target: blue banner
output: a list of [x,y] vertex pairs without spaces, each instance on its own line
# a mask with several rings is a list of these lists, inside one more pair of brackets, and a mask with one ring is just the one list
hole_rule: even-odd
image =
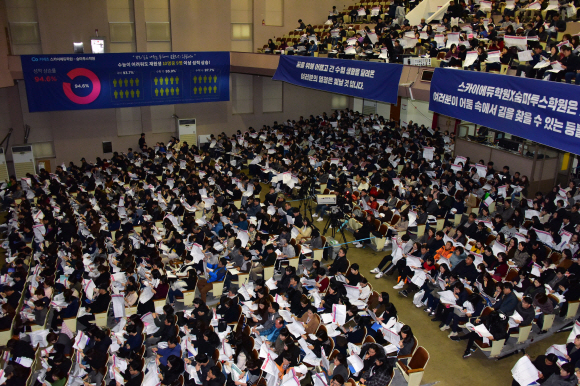
[[580,155],[580,122],[578,102],[580,98],[580,87],[576,85],[503,75],[440,68],[436,68],[431,83],[429,109],[434,112],[488,127],[572,153]]
[[310,57],[281,55],[273,80],[279,80],[300,86],[367,99],[395,104],[397,103],[399,81],[402,73],[403,65],[361,61]]
[[22,55],[21,60],[30,112],[62,110],[73,110],[115,108],[152,105],[229,101],[229,81],[230,59],[229,52],[177,52],[173,53],[144,53],[45,55]]

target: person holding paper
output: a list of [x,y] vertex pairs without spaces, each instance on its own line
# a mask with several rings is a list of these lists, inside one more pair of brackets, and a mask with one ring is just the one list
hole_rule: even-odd
[[250,272],[250,277],[249,275],[251,281],[256,281],[259,275],[264,271],[264,267],[270,267],[275,264],[277,259],[277,255],[274,251],[275,248],[272,243],[265,246],[265,257],[254,261],[253,266]]
[[196,288],[197,283],[198,279],[196,269],[191,269],[187,271],[187,276],[183,282],[179,281],[181,285],[177,286],[175,283],[172,287],[168,292],[168,302],[173,305],[176,297],[183,297],[183,291],[187,291]]
[[[439,328],[443,331],[449,329],[449,324],[445,324],[448,320],[449,314],[453,311],[453,307],[449,304],[445,304],[441,301],[435,312],[435,317],[430,320],[433,321],[441,321]],[[467,299],[468,295],[462,282],[456,282],[453,287],[453,296],[455,297],[455,301],[457,305],[463,305]]]
[[[199,278],[197,283],[197,287],[200,292],[201,301],[205,302],[206,300],[207,294],[213,287],[212,283],[216,281],[220,281],[224,280],[225,275],[227,271],[226,269],[227,261],[225,258],[220,258],[217,265],[207,264],[207,278]],[[214,294],[214,296],[221,296],[221,294]]]
[[478,274],[477,268],[473,262],[475,258],[471,253],[466,258],[466,259],[462,261],[455,266],[451,272],[453,274],[460,278],[467,280],[468,283],[473,283],[476,281]]
[[[491,313],[475,320],[475,325],[483,325],[491,335],[487,338],[491,341],[494,340],[501,340],[507,338],[507,329],[508,319],[506,315],[497,311],[492,311]],[[464,335],[451,337],[453,341],[469,340],[465,351],[462,357],[465,359],[472,355],[475,350],[473,347],[475,340],[480,340],[481,338],[479,334],[475,331],[471,331]]]
[[274,325],[270,328],[257,333],[270,343],[275,343],[281,330],[285,325],[285,323],[284,319],[280,316],[275,319]]
[[537,69],[533,68],[544,58],[550,57],[549,55],[542,47],[538,42],[537,44],[533,49],[532,61],[531,59],[526,65],[522,64],[518,65],[516,73],[516,76],[521,76],[521,73],[524,72],[526,77],[531,78],[535,77],[537,73]]
[[[99,313],[105,312],[108,310],[111,299],[108,290],[108,284],[102,284],[99,288],[98,296],[91,302],[86,306],[86,311],[91,314],[82,316],[77,319],[77,322],[81,324],[82,327],[87,328],[92,320],[96,320],[94,314]],[[86,298],[84,302],[87,302]]]
[[331,352],[331,340],[328,336],[326,331],[322,330],[318,330],[315,335],[317,339],[312,339],[309,337],[305,339],[308,344],[308,348],[315,354],[317,358],[321,358],[323,348],[325,352]]
[[53,372],[58,370],[62,371],[66,374],[70,371],[72,363],[71,359],[67,358],[63,353],[57,352],[51,357],[49,357],[47,361],[49,366],[47,369],[46,378],[51,379]]
[[392,318],[397,318],[397,310],[394,304],[390,300],[390,295],[386,292],[381,292],[378,299],[378,303],[373,310],[379,321],[384,322],[388,322]]
[[151,346],[155,345],[160,342],[168,342],[172,338],[176,336],[175,325],[175,316],[171,315],[166,317],[166,319],[162,326],[153,334],[148,336],[145,343],[149,347],[147,351],[149,356],[151,356],[153,351]]
[[[200,382],[204,383],[203,382],[207,377],[208,372],[215,366],[215,362],[212,357],[204,353],[199,353],[192,359],[187,358],[183,361],[189,365],[194,366],[194,370]],[[197,384],[194,378],[190,375],[188,370],[188,374],[186,376],[189,380],[188,385],[193,385]]]
[[[143,375],[141,363],[135,360],[129,361],[129,363],[125,372],[121,373],[125,382],[124,386],[140,386],[142,383],[144,375]],[[108,386],[120,386],[113,378]]]
[[237,386],[249,386],[253,385],[260,379],[262,372],[260,368],[260,363],[256,360],[251,358],[246,361],[246,370],[240,375],[239,380],[235,380],[234,383]]
[[[49,384],[53,386],[64,386],[67,381],[67,371],[60,369],[56,369],[56,370],[52,372],[50,379],[50,383],[44,382],[40,382],[45,386]],[[6,382],[7,386],[10,383]]]
[[[296,366],[300,363],[300,359],[301,349],[292,336],[288,335],[284,340],[282,345],[282,349],[279,355],[275,360],[276,363],[281,366],[283,363],[283,358],[286,357],[290,362],[290,366]],[[287,330],[287,328],[283,328],[282,331]],[[277,339],[276,343],[279,341]]]
[[167,348],[160,349],[156,348],[152,348],[151,351],[156,354],[156,356],[159,362],[159,367],[162,372],[167,370],[167,366],[169,357],[173,355],[179,357],[181,356],[181,347],[177,337],[170,337],[167,342]]
[[326,294],[322,300],[319,307],[320,308],[324,309],[324,313],[332,312],[333,305],[339,303],[340,298],[340,294],[338,291],[338,285],[335,283],[331,283],[328,288],[328,290]]
[[518,303],[518,298],[513,292],[513,284],[509,282],[505,282],[503,290],[501,294],[498,298],[498,301],[494,304],[493,308],[498,311],[500,311],[504,314],[508,316],[512,315]]
[[368,370],[363,372],[359,381],[362,384],[366,386],[380,386],[387,385],[392,380],[390,375],[392,368],[388,361],[386,357],[380,356],[375,359],[375,364]]
[[[264,331],[270,330],[274,327],[276,319],[279,317],[279,303],[260,303],[258,306],[258,310],[255,311],[254,316],[251,317],[253,323],[250,323],[256,326],[252,328],[252,332],[259,335]],[[261,317],[261,321],[257,316]],[[265,310],[267,312],[262,312]]]
[[278,370],[278,377],[280,381],[281,381],[288,372],[289,370],[290,372],[292,365],[293,367],[291,354],[288,352],[284,352],[284,353],[275,359],[274,363]]
[[360,352],[360,357],[363,361],[363,369],[359,372],[359,376],[355,378],[354,373],[350,375],[355,379],[360,378],[360,376],[371,369],[376,363],[376,359],[384,357],[385,353],[384,348],[376,343],[367,343],[362,346]]
[[[159,379],[161,380],[161,384],[169,386],[175,384],[184,371],[184,361],[180,357],[175,355],[168,356],[167,364],[167,368],[159,374]],[[221,386],[225,380],[223,374],[219,370],[217,371],[222,377],[222,381]],[[209,373],[208,375],[208,381],[209,379]]]
[[[552,376],[552,374],[560,374],[560,368],[557,363],[559,358],[553,353],[545,355],[540,355],[533,360],[532,363],[536,368],[539,372],[538,374],[539,378],[537,382],[541,384],[545,383],[546,380]],[[518,383],[515,380],[512,382],[512,386],[523,386]],[[529,355],[526,356],[531,359]]]
[[318,315],[316,315],[317,311],[316,307],[312,306],[309,306],[306,312],[302,316],[298,318],[293,315],[294,319],[302,324],[306,332],[306,335],[313,334],[317,331],[318,327],[320,324],[320,319]]
[[317,287],[320,294],[321,293],[325,293],[330,283],[329,279],[326,275],[326,270],[321,267],[316,270],[316,276],[315,281],[316,279],[315,287]]
[[123,344],[117,336],[117,342],[122,345],[119,350],[119,357],[124,358],[129,358],[131,355],[139,350],[143,343],[142,335],[134,324],[126,325],[126,334],[124,334],[125,340]]
[[103,375],[100,371],[101,368],[106,365],[107,357],[106,352],[97,351],[93,348],[88,348],[84,354],[82,363],[86,364],[79,364],[79,367],[83,369],[88,373],[85,379],[90,383],[95,383],[100,384],[103,378]]
[[533,302],[532,297],[526,296],[517,305],[515,309],[514,316],[516,311],[521,318],[521,319],[516,318],[512,318],[513,322],[514,322],[519,326],[510,329],[510,334],[514,334],[518,332],[520,326],[527,326],[531,324],[535,317],[535,311],[533,306]]

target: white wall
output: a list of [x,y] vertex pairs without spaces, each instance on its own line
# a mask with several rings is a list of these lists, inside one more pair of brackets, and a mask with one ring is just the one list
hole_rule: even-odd
[[377,113],[379,116],[383,116],[387,121],[390,117],[390,114],[391,104],[387,103],[377,102]]
[[408,19],[411,26],[419,24],[422,18],[428,19],[431,16],[438,11],[438,7],[443,6],[447,7],[449,0],[425,0],[420,2],[417,6],[406,15],[406,19]]
[[[371,102],[376,104],[376,114],[383,117],[388,120],[390,118],[390,114],[391,104],[387,103],[379,102]],[[363,108],[365,105],[365,101],[370,104],[371,100],[364,100],[361,98],[353,98],[353,110],[363,113]]]
[[407,124],[411,121],[418,124],[419,126],[423,124],[427,127],[431,127],[432,125],[433,113],[429,109],[429,102],[414,100],[407,98],[401,98],[401,112],[400,117],[403,124]]
[[362,113],[363,111],[363,99],[361,98],[353,98],[353,111]]

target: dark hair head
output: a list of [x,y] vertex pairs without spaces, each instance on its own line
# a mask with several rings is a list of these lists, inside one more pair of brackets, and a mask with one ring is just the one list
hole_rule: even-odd
[[195,361],[198,363],[204,363],[208,362],[209,358],[206,353],[200,353],[195,356]]
[[[338,374],[334,376],[333,375],[332,380],[333,380],[337,382],[342,385],[345,383],[344,377]],[[340,353],[339,355],[341,355]],[[397,40],[396,41],[397,43]],[[338,359],[338,356],[337,357]]]
[[168,364],[172,365],[171,366],[171,369],[167,371],[171,371],[171,373],[180,374],[184,371],[184,363],[183,359],[179,358],[180,357],[174,355],[170,355],[167,360]]
[[399,332],[404,333],[408,336],[403,340],[406,342],[413,340],[414,336],[414,335],[410,326],[409,325],[404,325]]
[[167,316],[175,314],[174,313],[174,308],[169,304],[165,304],[167,305],[163,306],[163,310],[166,314]]
[[555,353],[551,353],[546,355],[546,359],[552,363],[553,364],[557,363],[558,359],[558,358]]
[[570,363],[565,363],[561,365],[561,369],[565,371],[569,374],[573,374],[574,372],[574,364]]

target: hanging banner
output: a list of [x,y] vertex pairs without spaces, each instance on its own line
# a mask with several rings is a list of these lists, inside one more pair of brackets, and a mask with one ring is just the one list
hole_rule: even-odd
[[440,68],[436,68],[431,83],[429,109],[434,112],[488,127],[575,154],[580,154],[580,121],[578,105],[580,98],[580,88],[576,85],[503,75]]
[[207,102],[229,100],[229,79],[230,61],[229,52],[171,52],[169,53],[143,53],[44,55],[22,55],[21,60],[30,112],[62,110],[73,110],[115,108],[138,106]]
[[273,80],[279,80],[300,86],[367,99],[395,104],[397,103],[399,81],[402,73],[403,65],[397,64],[335,59],[286,55],[281,55]]

